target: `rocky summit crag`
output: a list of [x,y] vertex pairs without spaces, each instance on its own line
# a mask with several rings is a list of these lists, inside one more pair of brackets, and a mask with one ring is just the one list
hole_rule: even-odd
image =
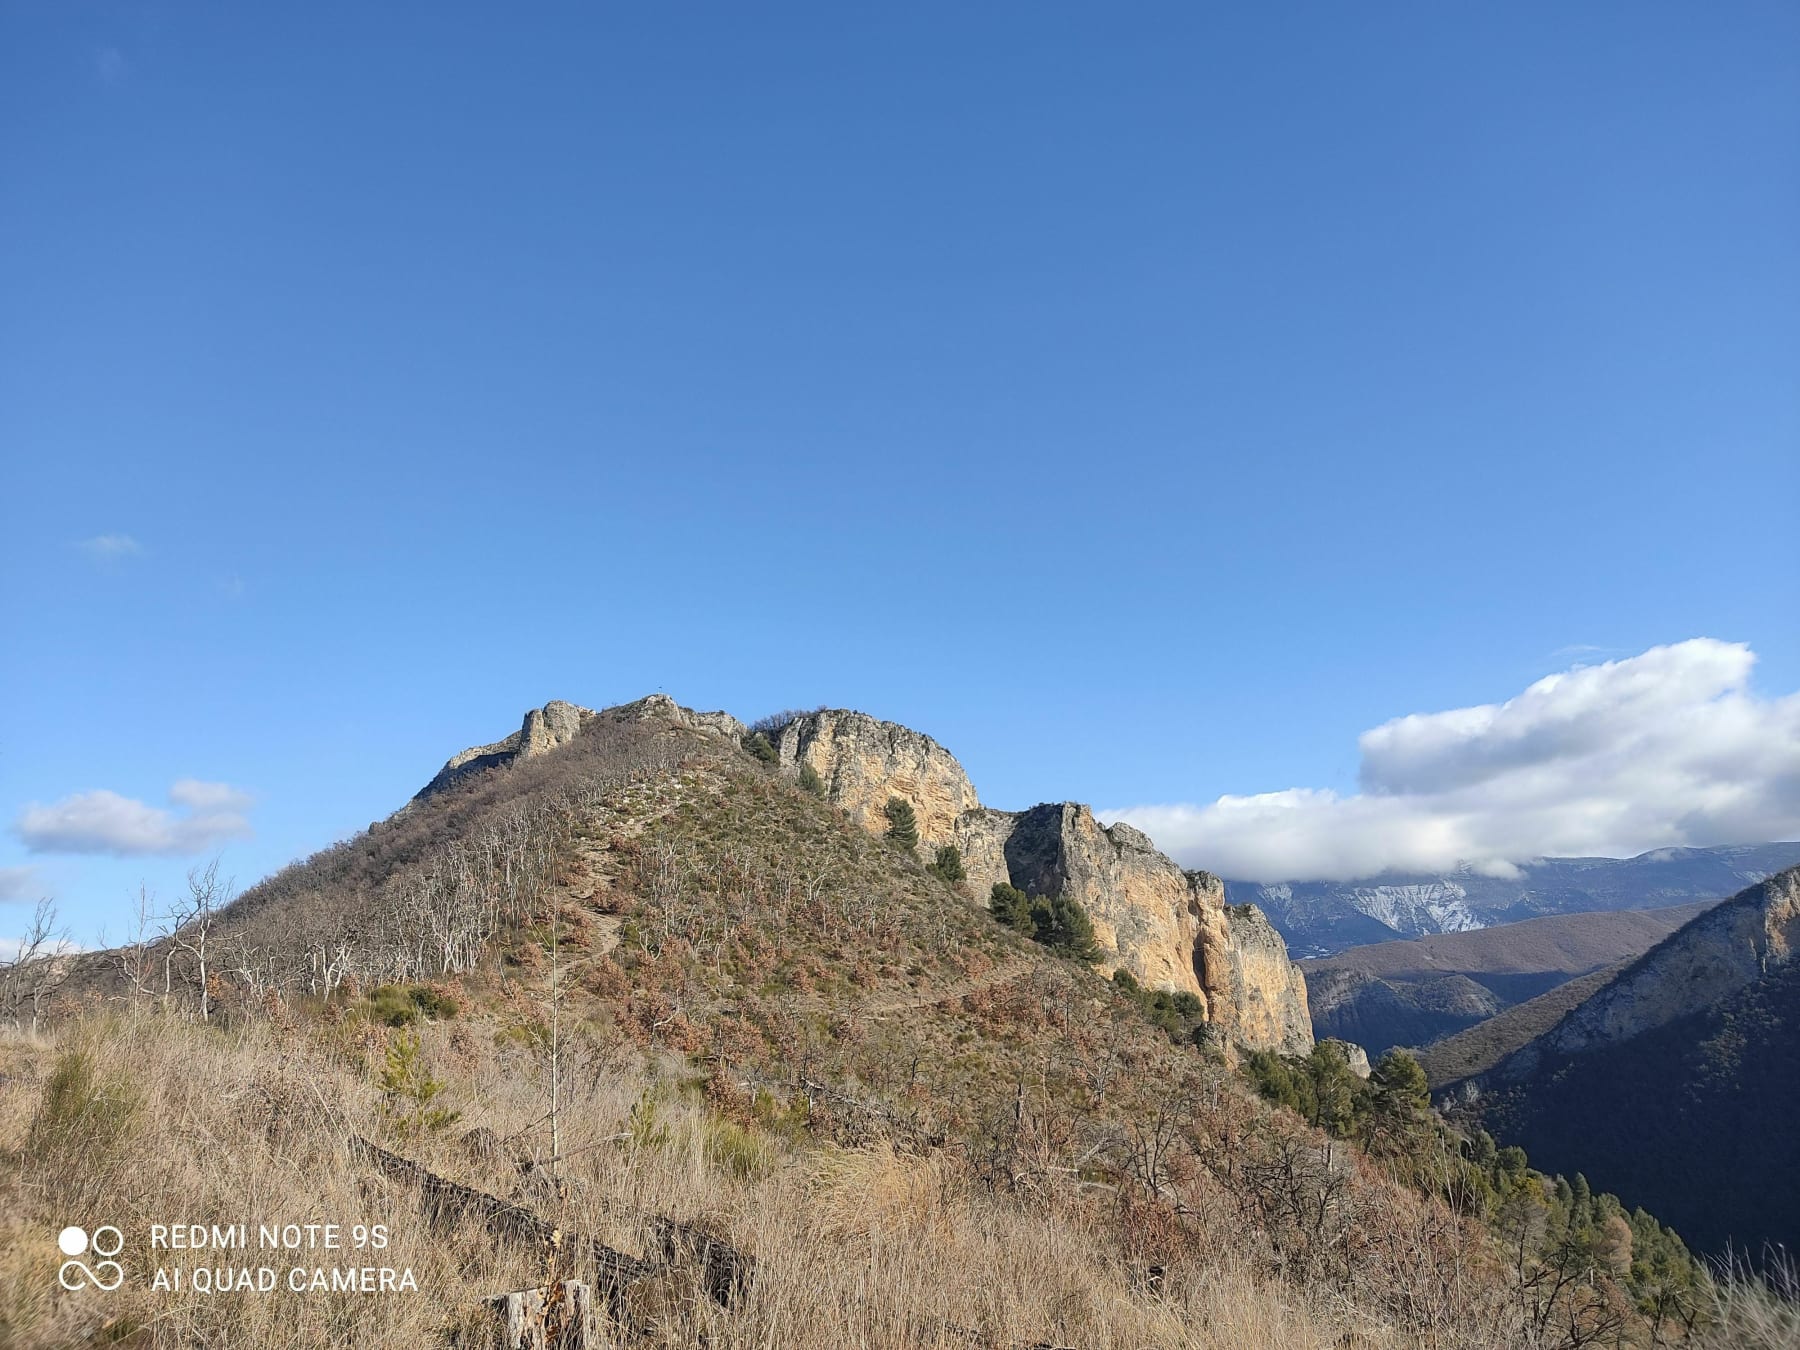
[[415,801],[440,793],[482,771],[542,755],[574,739],[583,729],[602,717],[624,722],[661,718],[688,729],[736,739],[746,730],[738,720],[723,712],[700,713],[681,707],[669,695],[659,693],[601,712],[557,699],[526,713],[520,729],[499,741],[466,749],[450,758],[436,776],[414,797]]
[[[1143,987],[1195,995],[1226,1039],[1245,1048],[1304,1054],[1313,1040],[1304,979],[1279,934],[1254,904],[1228,905],[1223,881],[1209,872],[1183,869],[1158,850],[1147,836],[1127,824],[1102,825],[1085,804],[1050,802],[1016,813],[985,807],[958,759],[928,735],[853,710],[820,710],[791,717],[770,734],[779,772],[797,777],[804,766],[819,776],[825,799],[873,834],[886,830],[888,802],[903,798],[915,811],[921,859],[929,862],[941,846],[954,845],[962,857],[968,897],[980,904],[998,881],[1035,896],[1061,896],[1078,902],[1092,920],[1105,971],[1127,970]],[[558,700],[527,713],[519,730],[503,740],[459,752],[417,796],[425,799],[485,770],[542,755],[571,740],[595,720],[665,719],[690,730],[736,741],[746,735],[745,725],[724,712],[696,713],[663,694],[601,712]]]

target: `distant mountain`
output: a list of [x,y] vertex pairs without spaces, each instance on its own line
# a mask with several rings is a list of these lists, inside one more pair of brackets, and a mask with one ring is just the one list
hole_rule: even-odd
[[1552,1028],[1562,1017],[1620,973],[1623,963],[1574,978],[1532,999],[1503,1010],[1493,1016],[1419,1049],[1416,1055],[1433,1089],[1487,1072],[1513,1052]]
[[1729,1244],[1756,1260],[1765,1243],[1800,1244],[1800,1040],[1800,868],[1793,867],[1710,909],[1625,967],[1546,1030],[1449,1097],[1477,1116],[1502,1143],[1522,1145],[1544,1170],[1584,1173],[1593,1187],[1651,1208],[1698,1247],[1716,1254]]
[[1628,909],[1650,909],[1723,898],[1800,861],[1800,841],[1701,848],[1663,848],[1631,858],[1546,858],[1522,865],[1516,878],[1502,879],[1463,870],[1440,875],[1389,874],[1361,881],[1264,884],[1227,880],[1227,897],[1232,904],[1254,903],[1267,915],[1297,957],[1325,957],[1356,946],[1430,934],[1467,931],[1549,915]]
[[1649,949],[1713,903],[1709,901],[1645,911],[1632,910],[1559,915],[1485,928],[1354,947],[1335,956],[1302,962],[1315,1037],[1353,1040],[1375,1056],[1396,1045],[1425,1046],[1585,974],[1616,965]]

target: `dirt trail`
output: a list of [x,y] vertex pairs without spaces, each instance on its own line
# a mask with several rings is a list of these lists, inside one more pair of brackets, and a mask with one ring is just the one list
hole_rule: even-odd
[[1001,986],[1031,972],[1036,964],[1027,958],[1016,957],[980,975],[972,976],[931,991],[913,994],[892,994],[873,998],[863,1005],[862,1010],[865,1016],[876,1017],[929,1007],[976,992]]

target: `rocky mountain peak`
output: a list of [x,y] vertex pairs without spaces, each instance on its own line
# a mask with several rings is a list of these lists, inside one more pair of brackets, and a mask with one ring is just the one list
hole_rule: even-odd
[[571,741],[597,719],[607,718],[617,721],[661,720],[694,731],[737,741],[745,729],[737,719],[725,712],[699,712],[683,707],[665,693],[655,693],[634,701],[599,711],[558,699],[525,713],[520,729],[499,741],[466,749],[451,757],[435,777],[415,796],[415,800],[434,795],[481,771],[545,754]]
[[1776,874],[1701,914],[1652,948],[1591,997],[1569,1012],[1548,1034],[1523,1048],[1496,1071],[1501,1079],[1518,1078],[1533,1071],[1544,1055],[1577,1055],[1632,1038],[1721,1001],[1756,982],[1773,967],[1791,960],[1800,944],[1800,866]]
[[[1280,936],[1254,905],[1227,907],[1224,882],[1209,872],[1185,871],[1157,849],[1147,834],[1127,824],[1102,825],[1081,802],[1044,803],[1016,813],[984,807],[959,760],[929,735],[857,711],[831,708],[792,716],[771,733],[778,771],[794,777],[808,767],[818,776],[826,800],[872,834],[886,831],[888,802],[899,797],[913,806],[923,861],[947,844],[961,852],[970,900],[981,905],[999,881],[1036,896],[1064,896],[1081,904],[1093,923],[1105,971],[1125,970],[1146,987],[1194,994],[1230,1039],[1248,1047],[1303,1052],[1312,1044],[1305,985]],[[599,712],[560,700],[526,713],[520,729],[501,741],[470,748],[453,757],[418,796],[440,792],[476,772],[547,753],[572,740],[597,719],[659,721],[736,744],[747,734],[745,726],[726,712],[697,713],[660,692]]]

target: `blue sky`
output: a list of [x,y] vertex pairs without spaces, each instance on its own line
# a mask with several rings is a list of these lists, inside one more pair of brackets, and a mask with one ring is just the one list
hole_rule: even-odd
[[[1545,675],[1672,648],[1700,706],[1741,710],[1767,764],[1714,769],[1785,811],[1800,660],[1800,584],[1790,528],[1800,483],[1800,12],[1790,5],[1196,6],[121,5],[0,3],[0,571],[9,654],[0,683],[0,869],[18,898],[54,893],[83,941],[117,919],[139,878],[167,893],[212,837],[179,821],[243,816],[224,861],[242,884],[391,810],[461,746],[500,735],[553,696],[600,707],[656,689],[747,717],[784,705],[852,705],[931,731],[998,806],[1066,797],[1143,810],[1263,793],[1388,794],[1359,736],[1396,718],[1505,704]],[[100,791],[139,805],[127,857],[49,847],[28,813]],[[1768,826],[1768,811],[1648,825],[1686,837]]]

